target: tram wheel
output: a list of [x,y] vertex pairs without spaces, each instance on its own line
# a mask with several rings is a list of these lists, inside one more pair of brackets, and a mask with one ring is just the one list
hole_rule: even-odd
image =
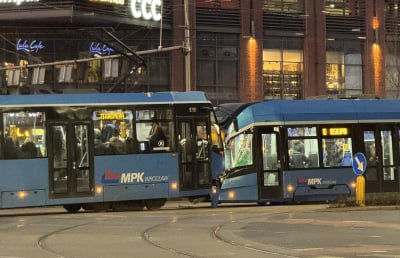
[[65,205],[63,206],[65,210],[66,210],[70,213],[77,213],[81,208],[81,204],[68,204],[70,205]]
[[166,202],[166,199],[153,199],[149,200],[145,200],[145,205],[148,210],[157,210],[161,208]]

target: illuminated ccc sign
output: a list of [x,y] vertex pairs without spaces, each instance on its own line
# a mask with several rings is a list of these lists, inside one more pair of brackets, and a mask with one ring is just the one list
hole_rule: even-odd
[[131,11],[134,18],[142,18],[146,20],[160,21],[162,16],[161,11],[162,0],[131,0]]
[[39,2],[39,0],[0,0],[0,4],[6,3],[4,4],[11,3],[15,4],[17,5],[21,5],[19,4],[24,3],[27,2],[25,3],[34,2]]

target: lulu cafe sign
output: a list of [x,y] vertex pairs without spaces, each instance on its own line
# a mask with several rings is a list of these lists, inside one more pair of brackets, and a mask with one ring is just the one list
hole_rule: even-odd
[[42,42],[43,41],[33,40],[21,39],[17,39],[16,48],[17,51],[23,51],[29,53],[36,53],[40,50],[41,50],[45,47]]
[[[162,0],[130,0],[130,2],[129,6],[132,14],[134,18],[139,19],[149,20],[156,21],[160,21],[162,16],[161,9],[162,4]],[[90,0],[90,2],[119,5],[123,6],[124,5],[126,0]]]

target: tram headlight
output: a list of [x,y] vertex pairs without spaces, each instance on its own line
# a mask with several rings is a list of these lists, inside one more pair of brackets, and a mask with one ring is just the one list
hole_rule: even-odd
[[234,191],[230,191],[228,194],[229,199],[234,199],[235,197],[235,192]]
[[171,185],[171,189],[173,190],[177,190],[178,188],[178,183],[176,182],[172,182]]
[[357,182],[354,181],[350,182],[350,187],[353,189],[357,188],[356,187],[356,183]]
[[103,187],[101,186],[97,186],[96,189],[96,194],[102,194],[103,192]]
[[289,184],[288,186],[287,184],[287,191],[291,193],[292,192],[294,191],[294,187],[293,186]]
[[19,191],[17,194],[17,195],[19,199],[23,199],[27,197],[28,195],[28,193],[24,191]]

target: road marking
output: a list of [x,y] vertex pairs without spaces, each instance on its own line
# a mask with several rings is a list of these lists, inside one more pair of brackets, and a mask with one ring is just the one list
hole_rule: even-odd
[[306,248],[304,249],[293,249],[296,251],[305,252],[310,251],[321,250],[324,248]]

